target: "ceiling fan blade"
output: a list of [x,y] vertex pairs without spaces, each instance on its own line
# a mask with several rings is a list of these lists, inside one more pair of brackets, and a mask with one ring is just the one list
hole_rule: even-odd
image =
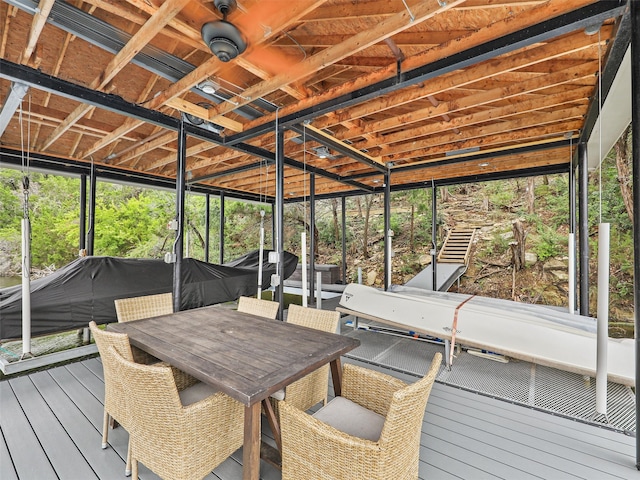
[[179,12],[178,17],[180,18],[197,32],[200,32],[202,25],[208,22],[219,20],[221,17],[219,13],[213,7],[213,3],[211,3],[211,9],[199,2],[190,2]]
[[261,45],[250,46],[245,53],[244,57],[247,61],[252,63],[259,67],[265,72],[271,76],[273,76],[284,71],[293,65],[302,61],[305,57],[302,51],[296,55],[289,55],[278,48]]
[[278,34],[280,30],[279,26],[282,20],[282,12],[287,11],[291,9],[291,1],[282,0],[259,1],[245,11],[238,8],[228,16],[228,20],[236,25],[244,34],[248,41],[260,42],[265,39],[275,34]]

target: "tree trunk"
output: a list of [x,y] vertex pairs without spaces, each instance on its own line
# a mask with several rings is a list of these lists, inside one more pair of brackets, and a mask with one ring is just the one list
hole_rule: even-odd
[[626,210],[630,220],[633,224],[633,204],[632,179],[629,167],[630,163],[630,145],[631,125],[624,132],[615,144],[616,162],[621,193]]
[[340,244],[340,232],[338,220],[338,198],[333,198],[331,202],[332,211],[333,217],[334,245]]
[[364,224],[363,239],[363,255],[365,258],[369,258],[368,246],[369,224],[370,211],[373,200],[373,195],[367,195],[364,197],[365,203]]
[[415,208],[413,204],[411,205],[410,224],[410,251],[413,252],[415,251],[414,232],[414,226]]
[[526,240],[527,232],[525,232],[523,225],[518,219],[513,224],[514,242],[509,243],[512,253],[512,260],[515,270],[518,271],[524,268],[525,262]]
[[529,214],[533,214],[535,211],[535,177],[528,177],[527,190],[526,188],[527,196],[526,194],[527,202],[527,210]]

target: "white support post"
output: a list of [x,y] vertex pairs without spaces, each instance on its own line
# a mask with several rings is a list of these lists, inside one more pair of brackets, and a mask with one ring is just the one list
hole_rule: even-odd
[[31,355],[31,308],[30,285],[30,222],[28,218],[23,218],[21,223],[22,229],[22,346],[22,357],[24,358]]
[[303,307],[308,307],[308,292],[307,269],[307,251],[306,236],[306,232],[302,232],[301,235],[302,266],[302,303]]
[[576,310],[575,305],[576,279],[575,270],[575,233],[570,233],[568,239],[568,308],[570,314],[575,314]]
[[388,290],[391,287],[392,269],[392,258],[394,254],[393,251],[392,241],[393,241],[394,234],[393,230],[389,229],[387,233],[388,237],[388,249],[387,262],[388,260],[387,270],[389,273],[388,277],[386,280],[386,286]]
[[598,251],[598,280],[597,313],[597,359],[596,382],[596,412],[602,415],[607,415],[607,366],[608,344],[608,321],[609,299],[609,256],[610,224],[606,223],[600,223],[599,228]]
[[260,216],[261,214],[260,234],[259,257],[258,271],[257,286],[257,297],[258,299],[262,298],[262,273],[264,254],[264,221],[265,211],[261,209]]
[[321,272],[317,272],[316,277],[317,280],[316,285],[317,283],[316,292],[316,308],[321,310],[322,306],[322,274]]

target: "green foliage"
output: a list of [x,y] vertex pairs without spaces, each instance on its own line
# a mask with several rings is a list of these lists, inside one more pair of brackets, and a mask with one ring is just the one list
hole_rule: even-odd
[[402,225],[403,225],[407,224],[405,219],[400,214],[396,213],[392,213],[390,217],[390,228],[394,233],[395,235],[399,234],[402,230]]
[[549,258],[555,257],[561,253],[561,245],[566,242],[566,238],[562,236],[556,231],[541,224],[538,229],[539,239],[534,248],[539,260],[543,261]]
[[[469,211],[492,231],[501,229],[490,238],[483,237],[474,252],[476,258],[505,264],[509,250],[509,219],[522,218],[528,233],[527,250],[536,252],[540,260],[564,254],[566,250],[566,234],[569,218],[568,175],[554,175],[536,182],[535,213],[522,213],[525,180],[512,180],[450,186],[451,210],[447,211],[447,205],[439,205],[437,224],[451,223],[453,209],[458,221]],[[111,184],[99,180],[97,194],[94,254],[130,257],[161,258],[172,246],[176,234],[167,228],[167,223],[176,216],[174,192]],[[58,267],[76,258],[79,245],[79,179],[33,173],[31,179],[29,210],[32,226],[32,264],[36,269],[51,265]],[[622,302],[633,294],[633,241],[631,223],[621,199],[615,162],[609,157],[602,165],[602,172],[593,173],[589,183],[589,225],[591,234],[595,233],[602,212],[602,219],[611,223],[612,299]],[[393,261],[398,273],[404,276],[420,271],[418,257],[430,248],[432,228],[432,193],[430,187],[391,194],[392,213],[389,224],[395,235],[393,248],[402,253]],[[272,248],[272,207],[226,199],[225,204],[225,260],[229,260],[259,247],[261,210],[265,211],[265,247]],[[20,220],[22,216],[22,173],[16,170],[2,169],[0,173],[0,248],[15,257],[20,248]],[[205,196],[188,192],[185,203],[186,220],[185,255],[204,260],[205,218]],[[316,202],[317,245],[322,261],[341,264],[341,244],[335,242],[334,203],[322,200]],[[355,257],[363,251],[364,200],[350,196],[347,200],[347,245],[349,274],[356,280]],[[300,234],[304,229],[309,207],[302,204],[286,204],[284,210],[284,248],[296,254],[301,254]],[[373,195],[368,237],[371,258],[380,253],[384,229],[381,195]],[[210,205],[210,262],[219,261],[220,201],[212,195]],[[496,276],[478,280],[473,290],[482,290],[482,282],[489,289]],[[407,248],[412,215],[413,206],[414,248]],[[533,299],[545,295],[532,287],[529,293]],[[593,260],[597,254],[597,247],[589,249]],[[484,202],[489,199],[489,212]],[[505,226],[496,228],[492,223]],[[338,231],[341,226],[340,211]]]
[[501,255],[506,252],[509,248],[509,240],[502,234],[498,233],[494,233],[490,241],[488,242],[484,242],[483,249],[483,254],[487,256]]
[[335,244],[333,220],[327,218],[323,218],[316,222],[316,227],[319,233],[319,241],[328,246],[335,246]]
[[490,204],[494,209],[505,210],[510,210],[516,198],[517,192],[512,188],[507,188],[504,182],[491,182],[486,185],[486,192],[488,196]]
[[0,204],[3,208],[0,208],[0,229],[5,230],[12,230],[20,228],[20,220],[22,217],[22,176],[19,171],[5,169],[0,171]]
[[610,223],[617,226],[621,231],[632,231],[632,224],[620,195],[620,189],[618,179],[618,173],[613,156],[609,156],[602,162],[600,170],[597,170],[590,175],[589,202],[589,224],[592,228],[602,221]]
[[60,266],[67,263],[77,257],[79,241],[79,229],[78,225],[79,211],[79,180],[52,175],[31,174],[30,180],[29,212],[31,227],[31,237],[32,265],[37,268],[51,265]]
[[[539,184],[536,188],[536,195],[537,209],[546,211],[551,214],[550,218],[544,218],[547,225],[555,229],[568,224],[569,214],[569,207],[568,176],[564,175],[556,175],[550,178],[549,184]],[[535,215],[539,219],[539,215]]]
[[100,200],[96,202],[96,221],[94,251],[95,255],[120,256],[130,256],[133,251],[144,256],[160,256],[160,246],[168,232],[166,225],[176,215],[170,212],[175,197],[172,193],[137,189],[118,185],[99,183]]

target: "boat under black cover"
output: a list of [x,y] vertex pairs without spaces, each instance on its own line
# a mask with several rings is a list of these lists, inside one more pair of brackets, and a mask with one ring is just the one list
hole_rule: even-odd
[[[31,332],[33,336],[85,327],[92,320],[99,324],[116,321],[115,299],[171,292],[173,284],[173,265],[162,260],[91,256],[79,258],[48,276],[31,282]],[[234,300],[243,295],[256,295],[259,258],[259,251],[254,251],[223,265],[212,264],[189,258],[183,259],[181,267],[182,281],[181,309],[184,310]],[[22,333],[22,286],[0,289],[0,339],[19,338]],[[282,279],[288,278],[296,269],[298,257],[285,251]],[[263,261],[262,289],[269,288],[275,265]],[[264,258],[268,259],[268,251],[264,251]]]

